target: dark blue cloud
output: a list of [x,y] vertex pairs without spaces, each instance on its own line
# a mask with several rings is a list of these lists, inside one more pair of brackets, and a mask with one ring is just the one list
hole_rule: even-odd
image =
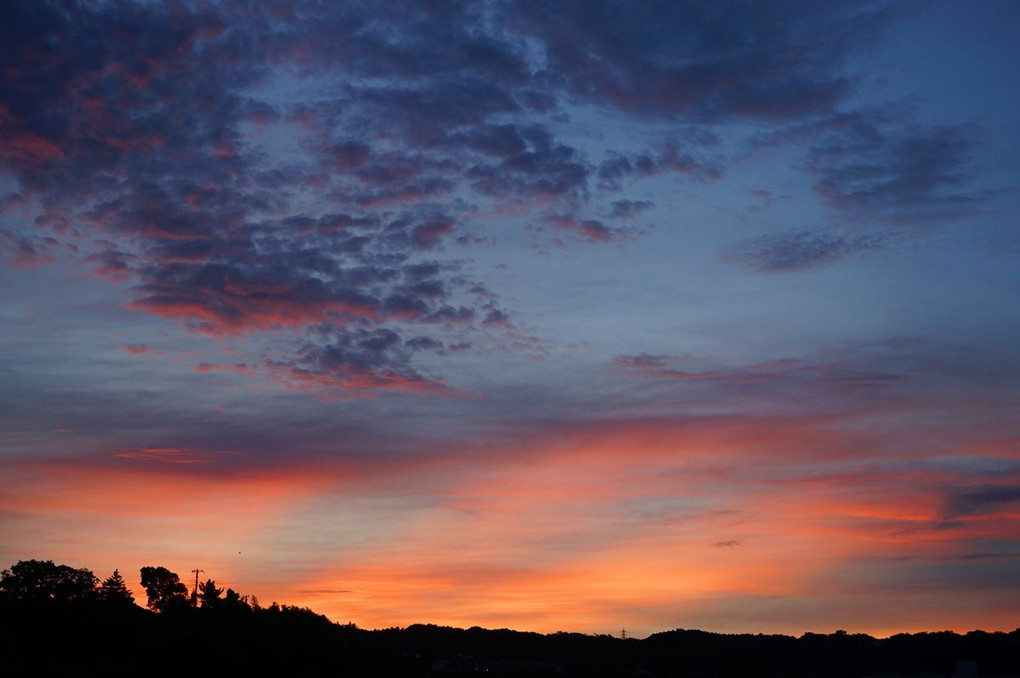
[[599,187],[611,191],[619,191],[627,180],[648,177],[668,172],[684,175],[697,180],[715,180],[723,177],[723,171],[716,162],[698,157],[695,151],[688,151],[676,142],[670,141],[654,152],[646,151],[636,154],[627,155],[611,152],[608,158],[599,165],[598,172]]
[[955,489],[949,493],[945,510],[948,519],[996,512],[1020,502],[1020,485],[1012,484],[981,485]]
[[880,216],[893,220],[913,223],[945,220],[977,211],[989,194],[968,188],[972,175],[971,158],[978,134],[972,126],[922,127],[911,125],[900,127],[856,125],[830,135],[810,152],[808,168],[817,178],[814,189],[826,202],[853,215]]
[[[640,234],[590,216],[629,220],[650,207],[650,202],[620,199],[603,208],[624,185],[667,172],[702,181],[718,179],[726,166],[713,125],[740,117],[778,130],[823,119],[854,87],[841,68],[845,54],[876,36],[909,5],[891,0],[861,6],[857,3],[580,2],[408,3],[391,6],[355,3],[164,5],[124,1],[108,3],[12,2],[0,9],[0,165],[18,183],[18,205],[41,233],[6,232],[5,257],[25,265],[46,263],[64,244],[103,277],[128,285],[132,308],[179,319],[196,330],[232,334],[288,328],[296,352],[315,323],[357,321],[382,331],[392,324],[513,329],[511,311],[477,286],[456,260],[425,274],[419,268],[454,245],[488,241],[471,220],[480,203],[528,210],[573,241],[618,242]],[[808,160],[820,194],[838,209],[875,204],[898,210],[970,205],[968,194],[949,196],[968,148],[965,131],[949,128],[893,138],[833,129]],[[790,270],[820,265],[866,248],[865,242],[801,233],[751,244],[732,260],[759,270]],[[612,144],[598,164],[583,143],[558,131],[578,105],[669,124],[640,144]],[[444,337],[447,344],[467,344],[459,337]]]
[[754,143],[759,149],[789,143],[808,145],[809,149],[803,168],[814,179],[814,193],[844,218],[871,226],[931,225],[978,214],[995,192],[973,188],[977,174],[974,158],[982,140],[981,130],[975,125],[923,125],[915,122],[911,111],[901,106],[889,106],[879,109],[865,109],[822,116],[810,121],[781,127],[760,136]]
[[620,200],[612,202],[610,215],[614,218],[621,219],[630,219],[655,206],[651,201]]
[[411,365],[412,354],[418,350],[434,350],[442,346],[438,342],[421,337],[406,341],[393,329],[335,328],[325,342],[307,342],[293,359],[270,359],[264,365],[288,385],[298,388],[307,387],[315,389],[339,389],[358,392],[388,391],[403,392],[449,392],[448,388],[439,380],[423,375]]
[[765,273],[778,273],[808,270],[821,267],[862,252],[880,247],[881,237],[846,237],[830,233],[802,230],[772,233],[744,240],[730,248],[723,256],[724,261]]
[[872,39],[892,19],[913,8],[910,3],[893,1],[865,4],[846,2],[719,3],[708,0],[680,3],[664,0],[648,2],[617,1],[594,4],[576,0],[552,4],[539,0],[524,0],[510,5],[511,24],[543,43],[546,67],[543,74],[572,97],[645,114],[720,118],[733,117],[781,120],[827,111],[850,92],[853,86],[838,66],[845,52]]
[[519,198],[567,198],[582,199],[588,195],[587,181],[590,169],[577,149],[556,141],[544,126],[534,125],[519,130],[520,136],[527,147],[525,151],[504,158],[498,163],[479,163],[472,166],[466,173],[474,189],[482,194],[496,199]]

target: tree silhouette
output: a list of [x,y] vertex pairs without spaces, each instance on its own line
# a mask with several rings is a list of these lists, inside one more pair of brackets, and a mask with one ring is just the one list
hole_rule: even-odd
[[242,596],[232,589],[228,588],[225,593],[222,603],[222,607],[227,610],[249,610],[253,609],[249,605],[247,596]]
[[163,567],[146,566],[141,568],[141,585],[145,588],[148,599],[147,606],[158,612],[164,612],[185,609],[189,606],[187,588],[180,580],[178,575]]
[[66,565],[56,565],[51,561],[28,560],[19,562],[0,574],[0,594],[5,599],[36,602],[45,601],[76,604],[94,601],[97,596],[96,587],[98,580],[91,571],[85,568],[73,568]]
[[218,607],[222,601],[221,596],[224,590],[216,587],[213,580],[209,579],[199,587],[199,598],[203,609],[207,608],[212,609]]
[[116,568],[110,577],[103,581],[98,592],[100,600],[107,605],[116,606],[126,606],[134,604],[134,599],[123,578]]

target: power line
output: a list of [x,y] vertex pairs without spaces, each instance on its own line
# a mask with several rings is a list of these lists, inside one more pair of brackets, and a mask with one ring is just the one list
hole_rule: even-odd
[[194,607],[197,607],[198,599],[198,589],[199,573],[204,573],[204,570],[200,569],[195,569],[190,571],[195,574],[195,583],[192,596],[192,602]]

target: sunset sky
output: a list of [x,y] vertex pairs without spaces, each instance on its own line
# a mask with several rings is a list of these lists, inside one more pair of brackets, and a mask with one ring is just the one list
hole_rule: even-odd
[[300,605],[367,628],[435,624],[641,635],[679,627],[725,632],[1009,630],[1020,626],[1020,11],[1018,2],[645,0],[532,0],[357,2],[13,2],[0,4],[0,568],[32,557],[91,569],[103,579],[118,567],[143,603],[138,568],[161,564],[188,578],[190,569],[261,600]]

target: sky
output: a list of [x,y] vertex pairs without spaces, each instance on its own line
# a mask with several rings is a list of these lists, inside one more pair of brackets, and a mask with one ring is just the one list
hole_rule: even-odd
[[272,601],[303,606],[368,629],[429,623],[642,636],[676,627],[728,632],[1011,630],[1020,626],[1020,136],[1020,6],[1016,2],[647,0],[643,1],[170,2],[13,0],[0,6],[0,568],[31,558],[123,574],[143,603],[137,569],[156,564]]

